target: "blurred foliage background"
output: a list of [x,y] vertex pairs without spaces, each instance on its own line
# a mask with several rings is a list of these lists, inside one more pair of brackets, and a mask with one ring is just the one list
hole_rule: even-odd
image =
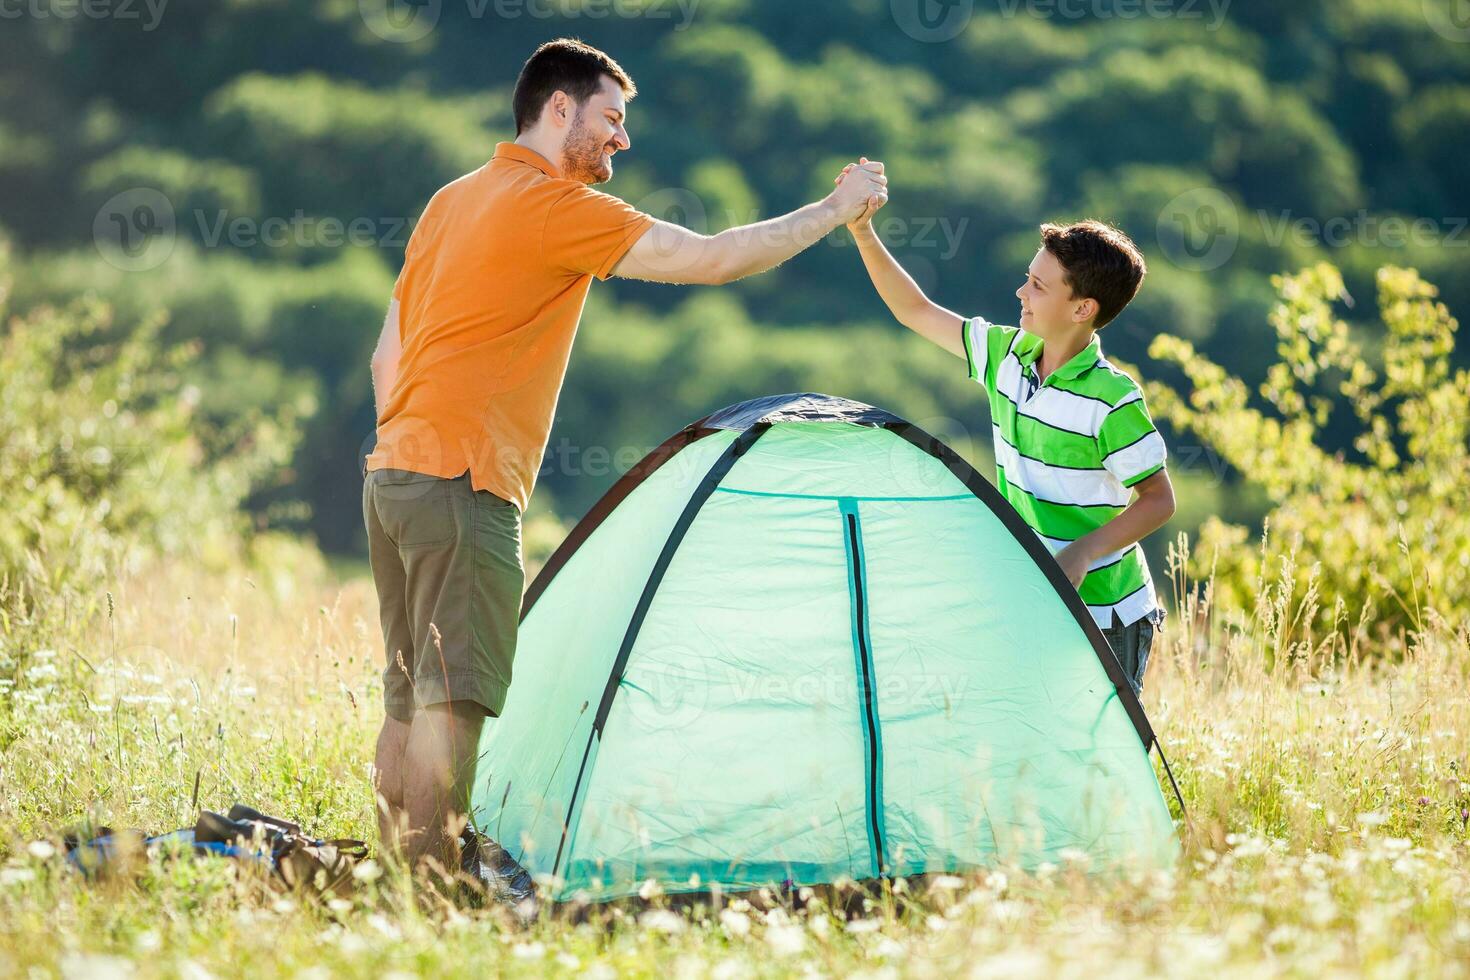
[[[284,462],[236,467],[227,497],[242,498],[256,528],[311,534],[330,555],[362,555],[358,460],[373,426],[368,360],[413,221],[437,187],[482,163],[511,132],[509,96],[519,65],[537,42],[570,33],[607,49],[640,86],[610,191],[651,212],[709,231],[785,211],[825,193],[837,168],[860,154],[885,160],[894,185],[879,231],[938,302],[1005,323],[1041,221],[1096,217],[1122,225],[1144,249],[1151,271],[1140,297],[1103,335],[1105,351],[1160,382],[1183,385],[1195,355],[1257,391],[1278,359],[1271,276],[1328,261],[1342,274],[1324,294],[1367,357],[1381,351],[1389,333],[1374,304],[1380,266],[1416,267],[1454,311],[1470,309],[1470,155],[1470,30],[1431,0],[1179,0],[1173,3],[884,0],[766,3],[744,0],[180,0],[116,5],[101,19],[38,3],[0,25],[0,235],[10,243],[9,331],[47,331],[48,308],[67,308],[84,349],[104,333],[136,328],[170,356],[165,375],[189,405],[147,424],[214,434],[188,443],[201,460],[239,457],[244,419],[271,431],[248,455]],[[610,281],[593,287],[533,509],[530,546],[546,550],[637,457],[683,424],[733,400],[806,388],[869,400],[915,420],[985,467],[989,437],[983,402],[951,359],[891,323],[842,232],[776,271],[716,290]],[[1199,416],[1166,417],[1181,508],[1174,527],[1194,531],[1210,516],[1254,531],[1279,495],[1241,478],[1245,449],[1223,452]],[[1365,461],[1350,397],[1313,422],[1323,457]],[[1153,361],[1149,343],[1164,333],[1189,344]],[[175,523],[190,511],[170,501],[155,519]],[[1157,575],[1166,534],[1149,543]],[[110,308],[103,320],[83,311],[98,298]]]

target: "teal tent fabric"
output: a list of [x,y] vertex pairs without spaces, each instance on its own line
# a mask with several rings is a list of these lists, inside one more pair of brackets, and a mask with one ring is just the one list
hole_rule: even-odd
[[842,399],[806,393],[743,403],[692,424],[623,479],[571,535],[529,591],[509,700],[483,741],[472,801],[473,820],[561,898],[633,895],[651,877],[668,892],[857,880],[1013,864],[1030,868],[1081,851],[1095,868],[1164,867],[1178,855],[1175,831],[1148,755],[1153,733],[1104,642],[1050,556],[988,484],[934,440],[886,412]]

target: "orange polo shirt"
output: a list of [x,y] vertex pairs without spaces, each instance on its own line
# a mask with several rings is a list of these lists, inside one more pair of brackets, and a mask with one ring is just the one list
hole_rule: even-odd
[[538,153],[513,143],[499,143],[491,162],[437,191],[413,232],[393,295],[399,301],[401,352],[398,377],[378,421],[376,449],[367,457],[367,469],[397,468],[450,479],[469,471],[472,486],[508,499],[524,513],[541,465],[576,330],[593,275],[602,279],[655,220],[614,197],[560,176],[557,168]]

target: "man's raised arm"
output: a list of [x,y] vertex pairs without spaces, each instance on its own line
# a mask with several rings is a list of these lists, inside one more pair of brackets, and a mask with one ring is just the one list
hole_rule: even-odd
[[719,285],[773,268],[821,240],[834,229],[886,200],[886,180],[881,162],[872,161],[856,168],[824,199],[777,218],[733,228],[708,236],[659,220],[625,253],[613,269],[613,276],[665,283]]

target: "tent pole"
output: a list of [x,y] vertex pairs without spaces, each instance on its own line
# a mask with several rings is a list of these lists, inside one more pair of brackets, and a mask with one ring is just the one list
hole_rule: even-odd
[[633,647],[667,569],[684,538],[705,503],[740,457],[769,429],[769,423],[761,422],[739,434],[716,460],[691,495],[668,537],[650,573],[638,603],[634,610],[610,673],[594,720],[567,812],[553,867],[553,878],[558,875],[568,840],[573,835],[578,815],[577,807],[583,781],[587,776],[594,743],[601,736]]

